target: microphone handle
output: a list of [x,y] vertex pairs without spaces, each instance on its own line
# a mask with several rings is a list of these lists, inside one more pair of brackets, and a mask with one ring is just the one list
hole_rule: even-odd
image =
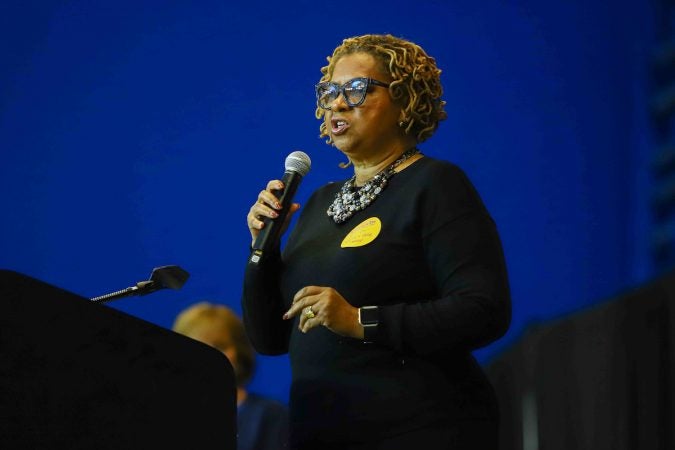
[[258,263],[263,257],[265,253],[268,253],[278,244],[282,229],[294,196],[302,179],[302,175],[294,171],[286,171],[281,181],[284,185],[284,188],[280,190],[273,190],[272,192],[278,199],[283,208],[277,211],[279,215],[273,219],[267,217],[263,218],[264,227],[257,237],[253,247],[253,252],[251,258],[251,262]]

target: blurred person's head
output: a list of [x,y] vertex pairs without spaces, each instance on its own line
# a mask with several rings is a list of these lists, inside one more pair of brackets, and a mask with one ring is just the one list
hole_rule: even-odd
[[255,367],[255,354],[246,334],[243,324],[237,315],[230,309],[224,306],[201,302],[182,311],[177,317],[173,326],[174,331],[211,346],[223,352],[227,356],[233,367],[238,388],[242,388],[249,382],[253,375]]

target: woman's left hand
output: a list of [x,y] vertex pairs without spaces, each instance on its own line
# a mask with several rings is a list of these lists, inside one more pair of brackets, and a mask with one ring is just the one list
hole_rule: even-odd
[[287,320],[300,315],[299,330],[305,333],[315,327],[324,326],[335,333],[343,336],[362,339],[364,335],[363,327],[358,323],[358,309],[347,302],[343,296],[332,287],[308,286],[301,289],[295,294],[291,308],[282,317]]

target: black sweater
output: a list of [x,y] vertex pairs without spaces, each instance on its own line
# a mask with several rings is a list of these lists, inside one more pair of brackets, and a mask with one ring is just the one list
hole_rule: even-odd
[[[242,304],[246,328],[256,349],[263,354],[291,353],[292,383],[290,398],[292,439],[297,442],[362,442],[375,441],[414,429],[451,426],[469,420],[496,420],[496,403],[491,387],[469,352],[498,338],[506,331],[510,318],[510,301],[506,271],[500,241],[494,224],[472,184],[457,166],[425,156],[394,176],[377,200],[342,224],[336,224],[325,212],[343,183],[331,183],[317,190],[308,200],[283,252],[257,268],[249,265],[246,272]],[[283,322],[282,317],[297,290],[309,285],[334,287],[352,306],[380,305],[380,323],[373,343],[342,337],[321,326],[303,335],[297,328],[298,319]],[[359,224],[374,216],[381,221],[381,231],[374,241],[362,246],[342,248],[341,243],[347,234]]]

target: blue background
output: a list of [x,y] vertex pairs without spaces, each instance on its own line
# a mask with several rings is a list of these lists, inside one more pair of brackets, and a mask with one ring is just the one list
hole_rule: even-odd
[[[650,209],[649,53],[654,40],[654,12],[646,1],[553,0],[548,2],[499,0],[323,2],[127,1],[9,1],[0,2],[0,267],[19,271],[90,298],[145,280],[153,267],[177,263],[192,274],[181,291],[163,291],[148,297],[122,299],[108,305],[169,329],[178,311],[201,299],[227,304],[240,313],[241,280],[250,240],[244,216],[268,179],[282,176],[284,156],[297,148],[310,154],[313,164],[296,197],[302,203],[316,187],[350,175],[336,166],[345,159],[320,139],[314,113],[313,87],[330,52],[347,36],[369,33],[391,33],[417,42],[438,60],[449,116],[435,136],[420,146],[425,154],[455,162],[469,174],[498,224],[508,261],[513,297],[513,324],[507,336],[476,354],[484,363],[519,337],[528,325],[578,311],[655,276],[649,253]],[[262,357],[251,389],[286,401],[290,377],[287,357]]]

